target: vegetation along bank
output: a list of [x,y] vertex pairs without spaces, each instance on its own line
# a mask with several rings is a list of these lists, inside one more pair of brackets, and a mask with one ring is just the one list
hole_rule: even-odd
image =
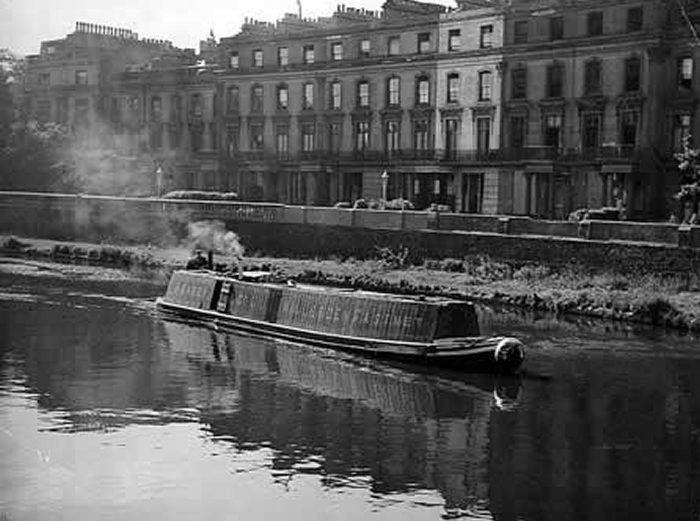
[[[474,256],[458,259],[425,260],[419,265],[409,264],[410,252],[404,249],[381,248],[373,259],[298,259],[246,256],[241,261],[244,268],[270,269],[281,279],[401,293],[441,295],[534,310],[544,310],[559,314],[575,314],[627,322],[657,325],[700,333],[700,278],[694,273],[650,274],[622,273],[578,266],[550,266],[537,264],[496,261],[484,256]],[[82,243],[70,243],[5,236],[0,238],[0,253],[73,262],[86,262],[126,268],[170,271],[184,266],[190,252],[184,248],[171,249],[140,246],[122,246]],[[227,261],[219,255],[217,262]]]

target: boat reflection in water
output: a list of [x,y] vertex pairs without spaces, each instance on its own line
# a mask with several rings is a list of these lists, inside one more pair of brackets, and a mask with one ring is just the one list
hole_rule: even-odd
[[[207,394],[196,398],[204,412],[200,420],[208,424],[213,438],[234,444],[237,448],[255,450],[265,446],[275,450],[271,469],[277,480],[286,481],[301,473],[319,474],[328,487],[369,486],[374,493],[389,494],[437,491],[447,512],[477,511],[488,506],[489,425],[492,414],[506,414],[517,406],[520,384],[519,377],[481,374],[451,374],[434,370],[419,372],[335,351],[217,332],[176,322],[165,321],[170,348],[185,357],[194,375],[207,375],[194,386]],[[229,403],[223,403],[216,397],[226,397]]]

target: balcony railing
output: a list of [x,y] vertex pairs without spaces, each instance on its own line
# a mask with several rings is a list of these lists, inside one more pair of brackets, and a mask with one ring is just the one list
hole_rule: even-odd
[[236,152],[228,156],[228,160],[241,161],[314,162],[336,163],[349,162],[399,163],[419,163],[423,162],[440,163],[475,163],[533,161],[583,161],[632,160],[638,157],[640,150],[633,146],[605,146],[585,149],[561,149],[553,147],[536,147],[508,148],[488,150],[442,150],[438,149],[422,150],[372,150],[339,152],[326,150],[278,153],[273,151],[246,151]]

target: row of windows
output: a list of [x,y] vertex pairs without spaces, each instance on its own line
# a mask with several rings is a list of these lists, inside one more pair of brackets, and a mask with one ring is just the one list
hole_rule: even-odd
[[[590,96],[602,94],[603,77],[602,72],[602,62],[596,58],[584,63],[583,95]],[[565,67],[560,63],[553,63],[546,70],[546,97],[557,98],[564,96]],[[623,88],[625,92],[638,92],[641,87],[641,60],[637,57],[630,57],[625,62]],[[511,71],[511,100],[527,99],[528,95],[527,68],[517,67]],[[677,87],[691,89],[693,77],[693,60],[689,57],[680,57],[677,63]],[[386,96],[385,103],[387,107],[399,107],[401,102],[401,81],[399,77],[391,77],[386,80]],[[431,86],[429,76],[418,76],[415,82],[415,105],[429,105]],[[478,75],[478,101],[488,101],[492,99],[492,72],[482,70]],[[343,85],[339,80],[329,83],[327,108],[331,110],[342,110]],[[446,85],[446,103],[457,103],[460,99],[460,75],[456,73],[448,73]],[[370,84],[366,79],[356,83],[356,107],[362,109],[371,108]],[[308,110],[316,108],[316,85],[310,82],[304,84],[302,90],[302,108]],[[255,84],[251,89],[251,102],[250,107],[252,112],[264,112],[264,86]],[[238,86],[229,86],[226,93],[226,112],[235,113],[239,111],[240,99]],[[276,109],[281,110],[289,110],[289,87],[285,84],[281,84],[276,87]],[[202,93],[195,93],[190,96],[190,114],[196,117],[203,116],[204,102]],[[160,120],[162,116],[162,102],[158,95],[151,99],[150,113],[153,120]],[[174,120],[179,120],[182,109],[179,95],[173,95],[171,106],[171,114]],[[137,96],[127,99],[129,110],[136,114],[140,114],[140,101]],[[119,113],[116,97],[113,101],[113,113]],[[215,97],[213,104],[215,116],[219,100]]]
[[[602,70],[602,62],[597,59],[592,59],[584,63],[583,95],[589,96],[602,94],[603,77]],[[546,97],[554,98],[564,96],[564,82],[565,72],[564,65],[560,63],[554,63],[547,67],[546,78]],[[631,57],[625,60],[623,72],[623,92],[638,92],[641,87],[641,59],[637,57]],[[524,99],[528,98],[527,87],[527,68],[519,66],[511,70],[511,99]],[[691,57],[680,57],[677,63],[676,82],[677,88],[688,89],[692,88],[693,72],[693,61]]]
[[[435,51],[431,41],[431,33],[423,32],[417,34],[417,46],[415,51],[419,55]],[[493,24],[480,26],[480,33],[479,46],[483,49],[491,48],[493,44]],[[401,36],[388,36],[386,48],[389,56],[402,55]],[[346,57],[344,51],[344,42],[340,41],[330,42],[330,61],[341,61]],[[461,29],[450,29],[448,33],[448,51],[458,51],[461,47]],[[304,45],[302,49],[302,63],[307,64],[312,64],[316,62],[316,45]],[[290,56],[289,47],[277,47],[276,64],[281,67],[289,66],[290,62]],[[265,64],[264,50],[260,48],[251,50],[251,63],[254,68],[263,68]],[[358,45],[358,58],[364,58],[372,56],[372,48],[370,39],[361,39]],[[229,68],[236,69],[240,68],[240,56],[238,51],[232,51],[229,55]]]
[[[399,77],[391,77],[386,80],[386,107],[399,107],[401,100],[401,81]],[[422,76],[416,79],[415,86],[415,105],[430,105],[430,81],[428,77]],[[343,86],[340,81],[334,81],[329,84],[327,106],[329,110],[342,110]],[[370,83],[366,80],[361,80],[356,83],[356,107],[362,109],[370,108],[371,104]],[[302,108],[306,110],[314,109],[317,105],[316,96],[316,85],[312,83],[304,83],[302,89]],[[251,98],[250,106],[251,112],[262,112],[264,108],[264,86],[254,84],[251,88]],[[228,113],[235,113],[239,111],[240,101],[240,94],[238,86],[231,86],[227,88],[226,109]],[[285,84],[278,84],[276,88],[276,110],[289,110],[289,87]]]
[[[76,70],[74,74],[74,85],[88,85],[88,70]],[[51,83],[51,76],[50,72],[38,73],[36,81],[37,85],[42,86],[49,86]]]
[[[599,36],[604,34],[604,15],[603,11],[594,11],[586,13],[586,36],[592,37]],[[627,9],[625,30],[630,33],[643,30],[644,16],[643,6],[635,6]],[[564,17],[560,15],[550,17],[548,21],[549,37],[550,42],[566,38],[564,22]],[[528,43],[530,39],[530,20],[519,20],[514,22],[513,31],[513,42],[516,44]]]
[[[594,111],[582,114],[580,119],[581,145],[583,151],[601,147],[603,128],[603,114]],[[640,113],[636,110],[623,110],[618,115],[618,142],[623,150],[632,150],[637,146],[640,120]],[[542,144],[556,150],[562,147],[563,125],[563,115],[557,111],[542,115]],[[528,133],[528,118],[524,115],[511,115],[508,124],[508,142],[511,149],[521,149],[525,147]],[[427,151],[433,148],[429,120],[415,119],[412,125],[412,149],[416,151]],[[690,114],[682,113],[674,116],[671,121],[671,131],[674,148],[679,149],[686,137],[690,135],[692,119]],[[395,152],[401,149],[401,127],[398,121],[390,120],[383,123],[383,144],[385,152]],[[357,152],[371,149],[372,135],[370,122],[362,120],[353,123],[353,147]],[[491,146],[491,118],[479,116],[476,120],[476,151],[489,151]],[[318,150],[317,125],[313,123],[301,123],[300,128],[300,151],[313,152]],[[458,150],[459,120],[447,117],[444,121],[444,146],[446,152]],[[289,124],[277,124],[274,131],[275,140],[274,147],[280,158],[289,155]],[[325,150],[338,153],[341,149],[341,123],[333,122],[324,126],[327,132]],[[264,123],[252,123],[249,128],[250,151],[265,151]],[[233,156],[240,151],[240,127],[227,125],[224,144],[227,155]],[[193,153],[203,149],[205,127],[191,127],[190,132],[190,143]],[[177,148],[181,137],[181,127],[169,127],[171,147]],[[150,139],[152,148],[160,148],[162,144],[162,128],[151,132]],[[210,143],[214,151],[218,149],[218,128],[209,126]]]
[[[553,63],[546,68],[545,93],[546,98],[557,98],[564,97],[564,89],[565,67],[560,63]],[[602,63],[598,60],[592,60],[585,63],[584,68],[584,78],[583,91],[584,95],[596,95],[602,93]],[[623,88],[624,92],[638,92],[641,88],[641,59],[637,57],[632,57],[625,60]],[[511,99],[528,99],[527,68],[519,66],[511,70]]]
[[[401,81],[399,77],[391,77],[386,80],[386,96],[385,103],[387,107],[399,107],[401,102]],[[430,79],[424,75],[415,80],[415,105],[430,105]],[[492,73],[488,71],[483,71],[478,74],[478,101],[488,101],[492,99]],[[334,81],[329,84],[327,108],[331,110],[340,110],[342,106],[343,87],[341,82]],[[356,83],[356,107],[362,109],[371,108],[370,83],[366,80],[362,80]],[[457,103],[460,99],[460,74],[451,72],[447,77],[446,99],[448,103]],[[304,83],[302,90],[302,109],[314,109],[316,105],[315,91],[316,87],[314,83]],[[252,112],[262,112],[264,108],[264,89],[262,85],[254,85],[251,89],[251,102],[250,106]],[[239,87],[232,86],[227,89],[227,96],[226,107],[228,112],[233,113],[238,112],[240,103]],[[281,84],[276,87],[276,105],[278,110],[287,110],[289,106],[289,87],[285,84]]]
[[[370,151],[372,134],[370,122],[363,120],[353,123],[353,148],[357,151]],[[413,123],[413,149],[425,151],[432,148],[429,121],[417,119]],[[302,123],[300,127],[300,148],[302,152],[312,152],[318,150],[317,135],[317,125],[313,123]],[[384,147],[386,151],[396,151],[400,149],[400,125],[398,121],[386,121],[383,126],[384,138]],[[325,149],[330,152],[337,152],[341,150],[341,124],[334,122],[326,125],[326,144]],[[275,128],[275,149],[278,155],[284,156],[289,153],[289,126],[285,124],[278,124]],[[249,146],[252,151],[263,151],[265,147],[264,125],[260,123],[254,123],[249,126]],[[240,129],[236,126],[228,126],[226,132],[225,150],[229,155],[233,155],[240,150]],[[201,132],[200,128],[195,132]]]
[[[581,114],[580,120],[580,144],[583,149],[592,149],[601,147],[603,140],[603,113],[592,111]],[[636,110],[623,110],[618,113],[617,142],[623,149],[632,150],[638,145],[640,120],[640,112]],[[563,114],[556,112],[551,112],[542,116],[542,141],[545,146],[557,149],[562,148],[563,126]],[[508,120],[508,144],[513,150],[526,147],[526,138],[528,134],[528,120],[526,115],[511,115]],[[685,138],[690,135],[692,126],[692,116],[688,113],[674,114],[670,122],[673,148],[677,150],[681,149]]]

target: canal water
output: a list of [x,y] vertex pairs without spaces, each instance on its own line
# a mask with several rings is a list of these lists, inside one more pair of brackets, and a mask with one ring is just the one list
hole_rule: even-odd
[[0,518],[4,521],[47,520],[217,519],[392,520],[483,519],[512,520],[700,519],[700,347],[696,338],[587,321],[559,321],[549,316],[527,316],[485,308],[480,310],[484,330],[508,332],[522,338],[529,347],[523,376],[508,378],[402,367],[319,349],[240,336],[165,320],[155,311],[153,298],[164,291],[163,281],[111,270],[0,259]]

